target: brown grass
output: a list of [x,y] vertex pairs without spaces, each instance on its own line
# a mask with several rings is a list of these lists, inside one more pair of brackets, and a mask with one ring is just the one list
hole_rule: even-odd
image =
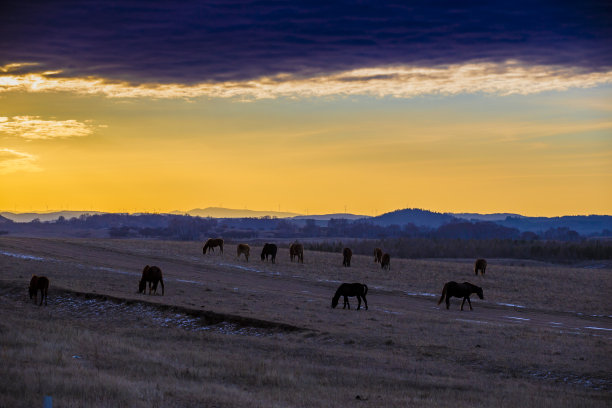
[[[55,406],[173,407],[196,406],[233,407],[333,407],[347,405],[382,407],[428,406],[539,407],[609,406],[612,386],[611,366],[612,336],[606,331],[588,331],[585,326],[610,327],[610,317],[589,317],[594,314],[610,314],[610,270],[590,270],[508,260],[489,260],[486,278],[473,277],[473,260],[392,260],[391,272],[384,272],[368,257],[354,256],[350,268],[342,268],[342,254],[305,252],[305,265],[290,264],[287,249],[279,249],[276,265],[259,262],[260,248],[254,246],[251,262],[234,260],[235,248],[228,244],[226,257],[201,254],[201,243],[146,241],[30,239],[3,237],[0,244],[0,292],[0,407],[41,407],[44,394],[53,396]],[[458,312],[459,300],[454,298],[449,311],[437,308],[434,296],[407,296],[405,292],[439,294],[445,280],[468,280],[484,288],[485,300],[473,299],[474,312]],[[367,282],[370,311],[331,309],[329,304],[337,283],[329,281]],[[135,293],[143,264],[155,264],[163,268],[166,296],[146,296]],[[33,273],[50,277],[49,306],[40,308],[27,298],[27,282]],[[504,319],[504,314],[531,319],[530,324]],[[5,253],[34,255],[46,260],[23,259]],[[546,323],[552,319],[566,323],[561,329]],[[216,312],[224,321],[207,318],[206,311]],[[519,310],[496,303],[510,303],[527,307]]]

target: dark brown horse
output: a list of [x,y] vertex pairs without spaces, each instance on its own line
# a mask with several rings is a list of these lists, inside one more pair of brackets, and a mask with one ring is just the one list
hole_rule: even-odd
[[374,253],[374,262],[379,263],[381,263],[383,252],[380,248],[375,248]]
[[381,268],[383,269],[390,270],[390,256],[388,253],[384,253],[381,260]]
[[242,243],[237,245],[237,258],[239,258],[241,254],[244,254],[245,257],[247,262],[250,254],[250,247],[248,244],[244,244]]
[[350,267],[350,264],[352,256],[352,250],[348,247],[343,249],[343,266],[346,267]]
[[142,272],[142,277],[139,283],[139,293],[146,293],[146,287],[148,282],[149,290],[149,296],[152,290],[156,294],[157,287],[158,283],[161,283],[162,291],[162,295],[164,295],[164,286],[161,269],[159,267],[146,265]]
[[30,281],[29,288],[29,293],[30,299],[35,298],[35,304],[37,301],[38,292],[40,289],[41,295],[41,299],[39,305],[41,307],[44,298],[45,305],[47,305],[47,296],[49,284],[49,279],[43,276],[39,277],[35,275],[33,275]]
[[303,263],[303,251],[304,253],[303,245],[299,243],[295,242],[291,244],[289,249],[291,262],[293,262],[295,256],[296,259],[297,257],[297,262],[299,262]]
[[265,243],[262,250],[261,255],[261,259],[262,261],[266,260],[267,261],[268,260],[268,256],[271,256],[271,262],[275,264],[275,260],[278,248],[276,244]]
[[357,310],[359,310],[361,306],[361,299],[363,298],[366,311],[368,308],[366,297],[368,290],[367,285],[359,283],[342,283],[338,288],[333,297],[331,305],[333,309],[338,305],[338,301],[341,296],[345,297],[344,298],[344,302],[343,309],[348,307],[350,310],[350,305],[348,301],[348,297],[357,297],[358,301],[358,306]]
[[444,285],[443,289],[442,294],[437,304],[439,305],[444,299],[446,303],[446,308],[449,309],[450,305],[450,297],[456,297],[463,298],[461,306],[462,311],[464,304],[467,299],[471,311],[473,310],[470,299],[470,295],[473,293],[476,293],[480,299],[483,299],[483,290],[479,287],[468,282],[460,283],[453,281],[449,281]]
[[220,238],[211,239],[213,238],[207,240],[203,248],[203,254],[206,254],[208,249],[208,253],[213,252],[214,254],[214,248],[216,247],[220,247],[220,253],[223,254],[224,239]]
[[477,259],[475,262],[474,269],[475,275],[478,275],[479,270],[480,271],[482,276],[483,274],[484,276],[487,265],[487,261],[484,259]]

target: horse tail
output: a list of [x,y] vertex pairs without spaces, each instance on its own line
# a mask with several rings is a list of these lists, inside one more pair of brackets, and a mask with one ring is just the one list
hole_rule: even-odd
[[364,291],[363,294],[364,298],[367,294],[368,290],[368,286],[366,284],[362,284],[363,286]]
[[448,283],[446,283],[443,288],[442,294],[437,304],[439,305],[444,299],[447,292]]

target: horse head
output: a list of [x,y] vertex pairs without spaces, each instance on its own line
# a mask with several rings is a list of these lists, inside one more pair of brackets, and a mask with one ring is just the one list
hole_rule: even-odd
[[478,287],[477,286],[476,292],[477,296],[481,299],[484,299],[483,295],[483,291],[482,288]]
[[334,296],[332,299],[331,307],[335,309],[338,304],[338,301],[340,296]]
[[140,283],[139,281],[139,289],[138,293],[142,293],[146,291],[146,281],[144,279],[141,279]]

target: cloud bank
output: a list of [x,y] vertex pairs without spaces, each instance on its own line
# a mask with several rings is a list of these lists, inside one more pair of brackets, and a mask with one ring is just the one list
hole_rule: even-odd
[[[546,0],[536,2],[523,0],[503,0],[494,2],[445,0],[439,1],[340,1],[318,2],[305,1],[277,2],[262,0],[211,0],[203,2],[143,1],[127,0],[122,2],[65,0],[29,1],[6,0],[0,15],[0,66],[15,62],[40,63],[46,70],[61,70],[62,76],[107,78],[134,83],[174,83],[189,84],[248,80],[286,73],[299,77],[313,77],[368,67],[407,66],[427,67],[486,62],[499,64],[509,60],[520,60],[529,65],[577,67],[592,72],[604,72],[612,68],[612,8],[607,0],[573,2]],[[24,73],[31,67],[23,66]]]
[[[360,95],[382,97],[410,98],[415,96],[436,94],[451,95],[466,93],[482,93],[502,95],[520,94],[525,95],[549,91],[562,91],[572,88],[585,88],[612,83],[612,70],[603,72],[590,72],[573,67],[553,66],[526,66],[516,61],[508,61],[503,63],[470,63],[431,68],[408,66],[398,66],[356,69],[327,75],[305,77],[288,74],[281,74],[242,81],[209,82],[190,85],[180,84],[134,84],[92,77],[70,78],[58,76],[58,72],[48,72],[16,74],[5,68],[6,74],[0,76],[0,92],[68,92],[84,95],[99,95],[111,98],[229,98],[248,100],[285,97],[293,98],[349,96]],[[17,117],[10,121],[6,118],[0,122],[0,130],[31,139],[57,137],[84,136],[92,132],[91,125],[74,121],[43,121],[36,117]]]

